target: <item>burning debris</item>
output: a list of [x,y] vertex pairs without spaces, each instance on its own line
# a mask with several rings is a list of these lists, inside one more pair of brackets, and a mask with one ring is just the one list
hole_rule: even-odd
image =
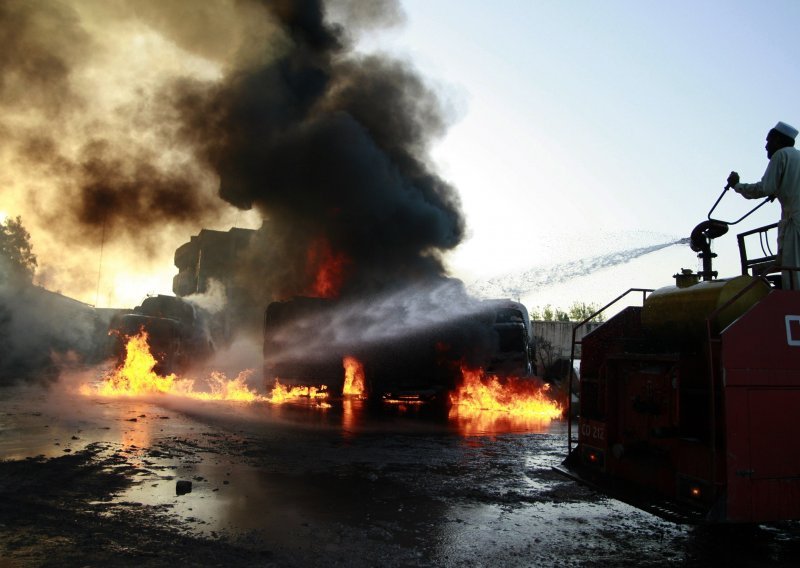
[[[161,375],[156,372],[157,360],[150,351],[146,332],[142,332],[127,339],[125,361],[106,375],[99,384],[83,384],[79,392],[86,396],[147,398],[153,396],[172,396],[204,401],[218,401],[281,404],[289,402],[309,402],[321,409],[331,408],[328,400],[332,393],[327,386],[287,385],[276,379],[269,395],[260,394],[246,384],[251,371],[245,371],[235,378],[228,380],[223,373],[212,373],[206,384],[206,390],[198,390],[193,379],[179,377],[174,374]],[[457,388],[449,394],[450,419],[456,421],[468,432],[484,431],[499,422],[506,422],[517,427],[543,426],[563,415],[563,405],[555,400],[549,386],[535,379],[503,378],[486,374],[483,370],[461,367],[462,379]],[[352,419],[352,401],[364,398],[367,383],[363,365],[354,357],[346,357],[342,362],[343,381],[342,406],[345,417]],[[385,401],[403,405],[423,403],[425,399],[416,393],[387,398]]]
[[462,368],[463,381],[457,390],[449,396],[454,412],[460,415],[468,415],[485,411],[500,412],[522,417],[528,417],[548,421],[561,418],[564,411],[563,405],[553,399],[550,385],[535,379],[524,380],[514,377],[502,379],[494,375],[486,375],[483,370]]
[[[195,379],[183,378],[173,373],[161,374],[156,370],[160,363],[151,351],[147,332],[143,330],[126,339],[124,360],[95,385],[83,384],[80,390],[85,396],[119,397],[143,397],[169,395],[204,401],[266,402],[277,404],[305,399],[316,401],[321,407],[329,394],[327,386],[287,386],[276,379],[269,395],[260,394],[248,386],[247,380],[252,374],[252,370],[242,371],[235,379],[229,379],[222,373],[213,371],[205,382],[206,390],[198,390]],[[359,375],[357,360],[347,360],[344,365],[345,373],[351,377],[348,395],[357,395],[360,388],[363,393],[363,369]]]
[[291,401],[296,401],[300,399],[317,400],[328,399],[329,393],[326,385],[314,386],[288,386],[281,383],[276,378],[269,401],[278,404]]
[[343,390],[343,396],[363,397],[366,392],[366,384],[363,364],[354,357],[348,356],[344,358],[343,365],[345,369],[345,374]]
[[247,387],[247,378],[253,371],[247,370],[242,372],[236,378],[229,380],[221,373],[213,373],[208,381],[209,392],[195,390],[195,380],[177,377],[174,373],[161,375],[155,371],[158,362],[151,352],[146,331],[143,331],[127,339],[125,357],[122,364],[106,375],[100,383],[94,386],[82,385],[81,392],[86,395],[142,397],[167,394],[200,400],[215,400],[253,402],[266,399]]
[[535,378],[522,379],[514,377],[501,378],[494,375],[487,375],[483,370],[462,368],[463,380],[459,387],[448,396],[452,405],[449,411],[449,418],[458,425],[459,430],[464,436],[482,435],[488,432],[511,431],[540,431],[547,428],[553,420],[557,420],[563,417],[565,405],[558,400],[550,385]]

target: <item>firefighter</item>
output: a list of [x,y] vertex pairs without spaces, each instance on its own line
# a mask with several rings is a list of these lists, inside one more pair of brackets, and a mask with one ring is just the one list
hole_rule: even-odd
[[[781,219],[778,226],[778,265],[792,267],[800,267],[800,151],[794,148],[798,130],[783,122],[779,122],[767,134],[765,147],[769,162],[761,181],[753,183],[740,183],[738,172],[731,172],[727,180],[729,186],[748,199],[766,197],[777,198],[782,208]],[[800,275],[796,272],[782,271],[782,288],[800,289]],[[793,285],[788,285],[791,274]]]

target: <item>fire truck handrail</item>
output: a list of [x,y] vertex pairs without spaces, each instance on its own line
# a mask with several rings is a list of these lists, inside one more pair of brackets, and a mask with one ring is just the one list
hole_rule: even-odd
[[[760,227],[741,233],[737,234],[737,239],[741,262],[742,274],[748,274],[748,268],[776,259],[776,255],[765,255],[764,257],[755,259],[748,259],[745,241],[745,237],[755,234],[760,234],[759,238],[762,249],[762,253],[767,253],[764,249],[765,244],[763,239],[767,232],[772,229],[778,227],[778,222],[772,224]],[[767,249],[769,249],[769,244],[766,243]],[[768,251],[771,253],[771,249]]]
[[583,320],[575,324],[572,331],[572,340],[570,361],[568,381],[571,383],[567,386],[567,399],[568,403],[567,408],[568,438],[568,450],[567,455],[571,454],[572,446],[572,423],[571,418],[572,414],[571,410],[572,406],[571,378],[574,367],[575,353],[576,344],[582,344],[582,341],[576,341],[576,334],[577,330],[589,322],[626,296],[632,292],[642,292],[642,302],[643,304],[647,294],[654,291],[654,289],[638,288],[630,288],[605,305],[594,312]]
[[778,223],[771,224],[740,233],[737,234],[737,238],[739,237],[743,237],[760,232],[764,232],[770,229],[775,228],[780,224]]

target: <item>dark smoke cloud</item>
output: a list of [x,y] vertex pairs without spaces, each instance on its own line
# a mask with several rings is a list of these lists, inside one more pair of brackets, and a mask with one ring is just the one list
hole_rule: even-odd
[[[302,264],[309,246],[321,237],[352,261],[344,291],[361,291],[445,274],[438,254],[456,246],[464,235],[464,223],[456,191],[435,173],[426,159],[432,140],[443,133],[446,123],[444,110],[435,95],[406,63],[379,56],[357,56],[347,51],[348,40],[339,27],[325,23],[321,1],[289,2],[280,1],[263,3],[285,27],[292,48],[268,65],[242,72],[211,92],[196,83],[176,86],[177,107],[184,112],[187,139],[199,141],[204,160],[220,177],[220,197],[240,208],[256,207],[269,220],[271,239],[259,253],[284,264],[290,258]],[[295,271],[297,278],[308,277],[300,270]],[[300,292],[304,284],[298,281],[295,288]],[[263,273],[256,279],[263,288]]]
[[207,218],[221,207],[213,197],[197,192],[195,187],[196,179],[192,172],[175,165],[167,173],[155,167],[156,157],[152,151],[144,149],[134,150],[124,157],[120,156],[104,141],[98,141],[85,147],[78,177],[80,184],[76,202],[77,219],[83,224],[92,225],[107,224],[112,227],[127,232],[137,232],[168,222],[184,223],[189,226],[198,219]]
[[[129,43],[137,31],[152,30],[146,20],[159,21],[153,2],[140,2],[136,8],[123,4],[77,0],[71,3],[10,0],[0,4],[0,131],[4,134],[0,150],[16,173],[16,194],[1,205],[15,213],[24,213],[35,239],[43,230],[57,236],[61,243],[69,243],[70,252],[48,262],[46,247],[43,268],[61,261],[83,247],[96,251],[100,240],[135,243],[134,250],[155,251],[164,244],[164,231],[191,234],[198,225],[219,218],[229,207],[208,188],[208,175],[184,149],[176,146],[174,133],[178,128],[175,112],[161,104],[164,77],[138,77],[111,66],[110,35],[98,31],[119,30],[119,36]],[[137,92],[117,96],[127,88],[120,83],[137,84]],[[104,109],[103,98],[114,102]],[[60,274],[65,275],[71,270],[64,265]],[[131,50],[131,59],[139,55]]]
[[3,48],[0,52],[0,105],[6,108],[35,107],[51,118],[61,113],[65,107],[80,104],[80,98],[74,91],[70,83],[70,72],[74,65],[89,52],[93,43],[80,25],[78,16],[70,7],[57,2],[44,3],[21,0],[6,0],[0,4],[0,44]]
[[[465,231],[457,193],[428,163],[429,146],[447,127],[446,109],[409,64],[383,56],[355,54],[354,35],[401,23],[404,17],[397,1],[312,0],[241,0],[108,2],[97,0],[50,1],[8,0],[0,4],[0,134],[0,159],[17,172],[13,194],[0,200],[0,206],[26,218],[35,243],[46,230],[52,243],[70,242],[70,255],[84,245],[87,254],[73,262],[50,246],[38,246],[43,270],[56,275],[83,271],[88,251],[96,252],[99,239],[122,243],[117,255],[134,257],[144,249],[153,258],[168,260],[176,246],[201,229],[234,218],[235,209],[256,209],[269,221],[240,278],[267,300],[279,288],[270,284],[280,279],[280,294],[304,291],[309,276],[305,265],[309,247],[321,240],[350,260],[346,290],[376,289],[445,273],[439,254],[458,245]],[[80,280],[84,293],[90,279]]]
[[[12,182],[0,197],[0,208],[25,219],[49,285],[72,296],[99,297],[101,282],[97,253],[106,246],[105,263],[126,262],[132,275],[151,259],[169,267],[174,249],[202,228],[231,218],[236,210],[256,209],[266,220],[234,281],[237,289],[250,291],[246,298],[228,298],[260,320],[259,309],[274,298],[306,293],[314,277],[307,266],[315,248],[345,258],[344,295],[363,297],[364,293],[443,282],[445,271],[440,255],[460,244],[465,228],[457,193],[429,164],[429,148],[447,127],[447,110],[410,64],[386,56],[358,54],[354,35],[403,22],[399,4],[393,1],[317,0],[138,0],[134,2],[99,0],[5,0],[0,4],[0,169]],[[17,290],[4,295],[0,324],[4,360],[18,359],[9,374],[29,373],[18,365],[36,359],[32,375],[64,351],[87,352],[84,335],[95,337],[95,323],[79,326],[87,332],[67,341],[63,323],[80,318],[59,316],[47,303],[65,304],[32,287],[28,311],[12,305]],[[36,319],[39,332],[9,340]],[[69,307],[90,319],[95,310],[82,305]],[[371,322],[352,319],[360,329]]]

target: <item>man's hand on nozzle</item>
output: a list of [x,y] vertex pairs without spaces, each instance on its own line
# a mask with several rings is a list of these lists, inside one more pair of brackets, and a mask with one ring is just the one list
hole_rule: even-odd
[[739,175],[737,172],[733,171],[734,172],[731,172],[727,179],[727,184],[726,189],[730,188],[734,188],[738,184],[740,180]]

